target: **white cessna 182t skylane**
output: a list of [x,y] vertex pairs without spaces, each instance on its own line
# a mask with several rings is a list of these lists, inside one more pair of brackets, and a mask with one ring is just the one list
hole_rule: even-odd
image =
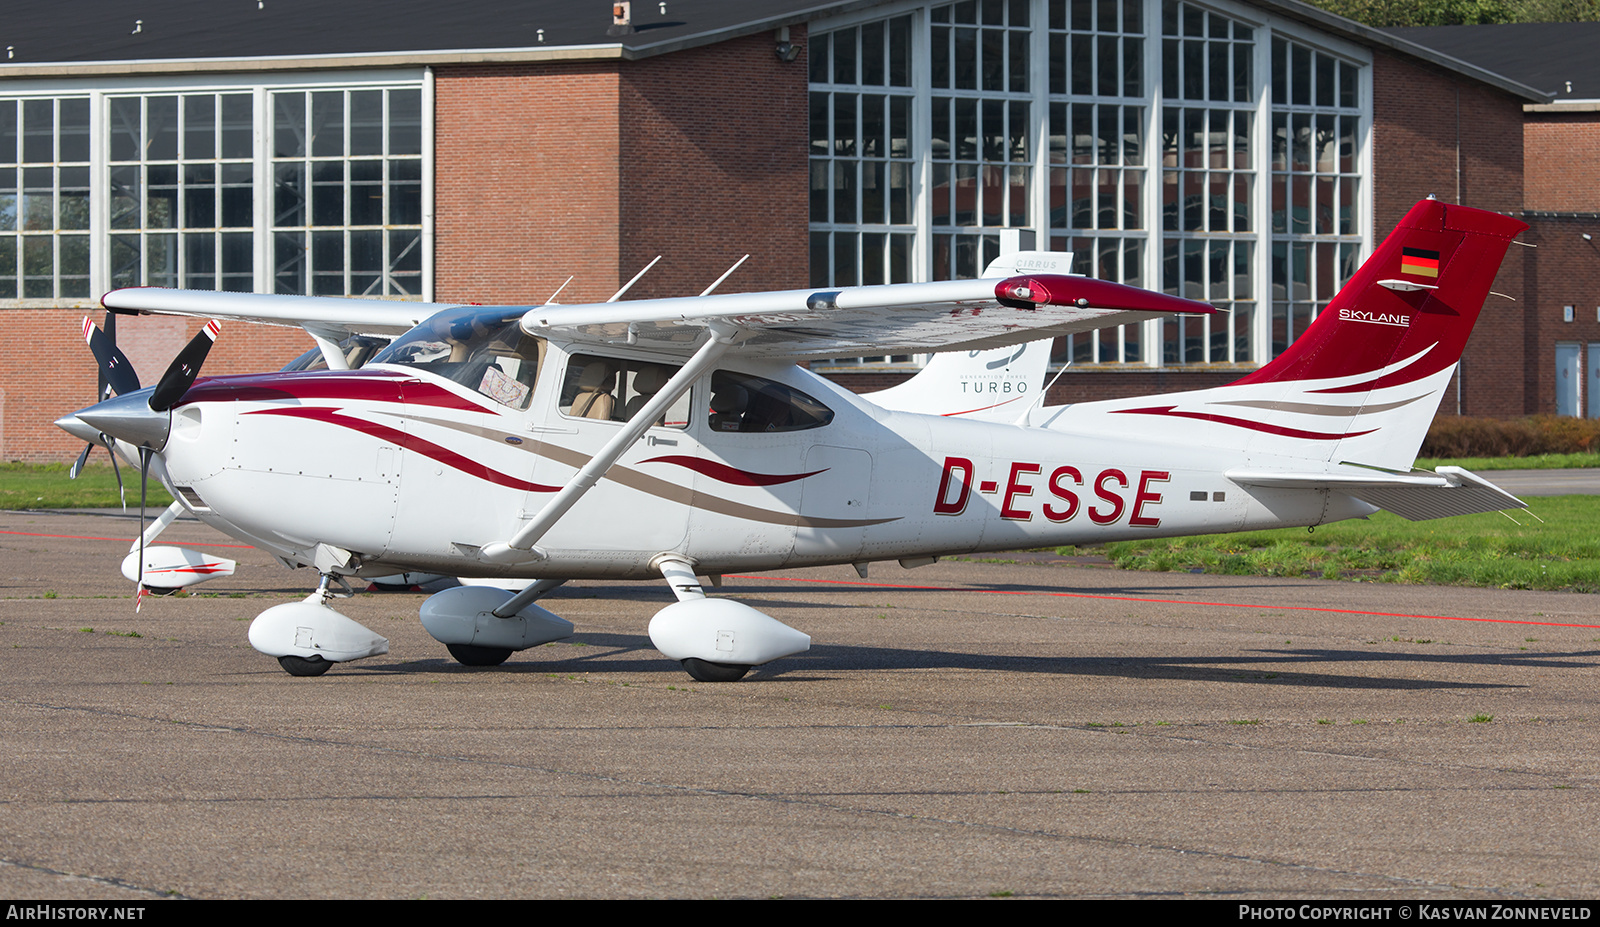
[[[325,347],[331,370],[194,380],[212,335],[202,331],[153,389],[112,376],[116,352],[96,352],[118,396],[60,420],[62,428],[140,458],[194,515],[292,565],[315,566],[323,583],[306,601],[268,608],[251,624],[250,642],[296,675],[318,675],[332,664],[387,652],[386,640],[329,607],[331,582],[342,576],[416,572],[537,579],[520,592],[466,585],[432,595],[421,607],[423,625],[462,662],[482,666],[571,633],[573,626],[533,602],[570,578],[665,578],[678,598],[649,622],[653,645],[701,681],[735,681],[753,667],[809,648],[809,637],[740,602],[705,597],[697,575],[893,559],[914,567],[953,553],[1318,524],[1388,509],[1412,520],[1519,507],[1522,502],[1459,467],[1413,474],[1409,468],[1511,239],[1527,226],[1505,216],[1428,200],[1415,206],[1305,333],[1277,359],[1233,384],[1207,390],[1025,410],[1013,424],[885,410],[794,365],[796,359],[997,347],[1209,306],[1088,278],[1034,273],[982,280],[505,309],[141,289],[108,293],[108,309],[304,324]],[[431,308],[441,308],[357,371],[342,370],[333,335],[390,329]]]

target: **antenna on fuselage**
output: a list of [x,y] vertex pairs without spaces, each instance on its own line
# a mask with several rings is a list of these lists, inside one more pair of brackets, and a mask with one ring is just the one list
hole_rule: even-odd
[[575,277],[575,275],[570,275],[557,290],[553,292],[549,298],[545,302],[546,305],[554,303],[556,297]]
[[723,274],[714,281],[699,295],[703,297],[708,295],[737,270],[751,255],[748,253],[737,261]]
[[625,293],[654,266],[663,256],[658,255],[648,264],[609,298],[606,302],[608,303],[616,301]]
[[1028,405],[1022,413],[1012,424],[1020,426],[1026,426],[1034,410],[1042,406],[1049,391],[1070,366],[1073,358],[1069,355],[1059,371],[1048,382],[1033,402]]

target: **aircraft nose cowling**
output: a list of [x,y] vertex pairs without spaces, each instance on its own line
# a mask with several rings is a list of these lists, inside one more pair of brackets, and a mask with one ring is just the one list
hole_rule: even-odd
[[[72,417],[101,433],[133,445],[159,452],[165,446],[171,427],[171,411],[157,412],[150,408],[149,401],[153,388],[146,388],[118,396],[77,412]],[[62,424],[71,433],[71,428]]]

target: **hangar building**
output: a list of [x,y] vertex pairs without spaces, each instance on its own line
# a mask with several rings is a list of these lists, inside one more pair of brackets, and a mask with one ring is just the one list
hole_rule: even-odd
[[[1525,217],[1533,243],[1600,231],[1594,212],[1539,206],[1524,132],[1554,99],[1543,89],[1404,37],[1370,29],[1292,0],[772,0],[758,4],[718,0],[612,3],[248,0],[66,0],[7,12],[0,43],[0,306],[14,334],[0,360],[0,452],[9,460],[69,459],[77,444],[48,423],[92,399],[95,378],[78,325],[105,289],[141,285],[442,301],[539,303],[563,286],[561,302],[602,300],[659,253],[665,257],[629,297],[696,294],[744,253],[753,255],[722,291],[942,279],[972,275],[1008,241],[1073,252],[1080,272],[1211,301],[1228,315],[1115,327],[1058,342],[1055,402],[1217,385],[1269,360],[1297,335],[1412,203],[1427,195]],[[1570,249],[1512,250],[1473,341],[1446,413],[1513,415],[1556,408],[1556,345],[1600,343],[1595,294],[1559,291]],[[229,326],[207,365],[208,374],[273,369],[311,345],[299,331]],[[195,324],[146,317],[123,322],[118,339],[147,380],[156,377]],[[813,365],[857,390],[904,380],[919,359],[886,357]],[[1578,305],[1575,323],[1558,322],[1564,304]]]

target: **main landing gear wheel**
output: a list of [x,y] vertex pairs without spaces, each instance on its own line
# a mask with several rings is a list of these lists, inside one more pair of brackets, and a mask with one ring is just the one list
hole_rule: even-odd
[[729,664],[706,661],[698,658],[687,658],[681,661],[683,667],[695,680],[703,682],[735,682],[744,677],[752,667],[744,664]]
[[334,664],[319,655],[307,658],[291,655],[286,655],[278,658],[283,669],[291,675],[299,677],[312,677],[319,676],[327,672]]
[[467,666],[496,666],[505,662],[513,652],[511,649],[465,644],[446,644],[447,648],[451,655],[460,663]]
[[146,593],[155,596],[163,597],[176,595],[181,589],[177,587],[162,587],[145,585],[143,587]]

